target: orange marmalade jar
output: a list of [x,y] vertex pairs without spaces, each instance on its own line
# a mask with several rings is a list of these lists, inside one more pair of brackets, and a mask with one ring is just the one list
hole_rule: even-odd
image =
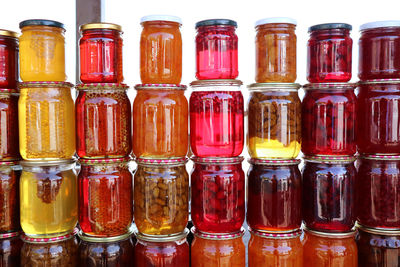
[[182,40],[180,31],[181,21],[179,17],[163,15],[149,15],[151,16],[146,16],[141,19],[141,24],[143,28],[141,35],[140,46],[140,72],[142,83],[154,83],[159,84],[163,83],[168,84],[178,84],[181,82],[182,70]]

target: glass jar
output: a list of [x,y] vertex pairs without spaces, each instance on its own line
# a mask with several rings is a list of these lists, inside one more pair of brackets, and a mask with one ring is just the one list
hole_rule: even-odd
[[269,18],[258,20],[255,25],[256,31],[257,32],[255,44],[256,50],[256,74],[255,79],[257,83],[293,83],[296,79],[296,46],[297,38],[295,32],[297,23],[295,19],[281,17],[283,18]]
[[308,84],[304,86],[305,94],[302,104],[302,141],[301,149],[304,155],[352,155],[356,153],[355,127],[356,117],[356,97],[353,84],[345,83],[319,83],[317,84]]
[[353,157],[306,157],[303,169],[302,192],[303,219],[305,224],[308,228],[316,231],[329,232],[344,232],[349,231],[353,228],[355,221],[355,217],[354,196],[356,171]]
[[120,236],[127,233],[132,224],[133,218],[133,178],[129,166],[130,158],[113,159],[91,160],[80,159],[81,169],[78,177],[79,187],[79,223],[84,235],[100,237]]
[[206,233],[234,233],[240,231],[245,218],[245,176],[242,167],[243,157],[229,158],[205,158],[193,157],[194,166],[191,175],[191,215],[192,221],[197,230]]
[[20,161],[23,168],[20,181],[20,208],[21,226],[26,235],[32,237],[50,237],[63,235],[72,232],[78,221],[78,195],[77,180],[75,168],[75,162],[72,160],[59,160],[61,161],[42,162]]
[[22,238],[24,242],[21,252],[21,266],[38,267],[56,266],[59,267],[74,267],[78,266],[78,240],[76,237],[76,230],[69,234],[53,238],[41,238],[37,239],[24,236]]
[[10,232],[12,233],[0,234],[0,266],[5,267],[18,267],[23,265],[20,265],[20,255],[23,242],[20,237],[20,233],[18,232]]
[[57,21],[36,19],[22,21],[19,25],[22,33],[19,39],[19,50],[20,76],[23,82],[36,81],[66,81],[67,77],[65,71],[65,40],[64,36],[65,30],[63,24]]
[[136,234],[137,241],[135,247],[135,267],[144,267],[153,266],[162,267],[179,266],[184,267],[189,266],[189,246],[186,238],[190,230],[185,229],[181,234],[161,238],[145,236],[138,232]]
[[138,158],[180,158],[186,156],[188,149],[188,103],[184,93],[186,86],[182,85],[168,85],[144,84],[142,85],[136,85],[137,94],[134,100],[133,107],[133,154]]
[[291,232],[296,229],[300,228],[302,220],[301,207],[301,174],[298,168],[299,160],[263,160],[254,158],[249,160],[250,166],[248,173],[247,188],[247,194],[248,198],[247,205],[247,223],[253,230],[262,231],[266,231]]
[[[0,114],[1,112],[0,121],[0,161],[8,161],[17,160],[21,158],[19,151],[18,121],[18,101],[19,95],[16,89],[0,89]],[[1,51],[1,44],[0,49]],[[0,75],[1,77],[1,70]],[[0,66],[1,69],[1,63]]]
[[204,80],[202,81],[195,81],[191,83],[193,90],[191,94],[189,102],[190,108],[190,143],[193,154],[198,157],[234,157],[239,156],[242,152],[244,144],[244,102],[242,93],[239,89],[243,82],[236,80]]
[[359,83],[358,87],[357,106],[357,144],[358,152],[364,154],[400,154],[400,117],[399,113],[400,107],[400,79],[395,80],[377,80]]
[[355,206],[356,210],[357,222],[367,227],[374,228],[400,229],[400,156],[387,156],[369,155],[367,156],[362,156],[359,160],[358,172],[356,178],[355,188],[356,192]]
[[225,19],[210,19],[197,22],[195,28],[197,29],[196,44],[196,78],[200,80],[217,79],[235,79],[238,75],[238,38],[235,32],[237,25],[236,21]]
[[286,158],[284,159],[296,158],[300,151],[301,141],[301,102],[298,94],[299,84],[269,83],[258,83],[249,85],[250,97],[248,101],[248,125],[247,146],[250,157],[257,158]]
[[189,186],[189,180],[185,165],[188,159],[184,158],[165,160],[140,159],[136,159],[138,166],[134,176],[134,216],[136,225],[141,234],[148,235],[170,235],[177,234],[183,231],[187,225],[189,209],[188,210]]
[[44,161],[66,159],[71,159],[75,153],[75,118],[74,103],[71,93],[72,84],[61,82],[31,82],[20,84],[20,97],[18,103],[19,133],[20,152],[23,159],[34,161]]
[[350,36],[350,31],[353,29],[351,25],[343,23],[327,23],[312,26],[307,30],[310,34],[310,38],[307,45],[307,80],[311,83],[340,82],[347,82],[351,79],[352,73],[352,40]]
[[99,267],[116,266],[134,266],[134,244],[131,237],[132,232],[119,236],[104,238],[93,237],[89,237],[84,235],[79,235],[81,241],[79,245],[79,266],[85,266],[90,267],[95,266]]
[[80,26],[81,39],[79,39],[80,55],[80,81],[83,83],[121,83],[123,80],[123,66],[122,53],[123,41],[121,36],[123,32],[120,25],[109,23],[89,23]]
[[15,160],[14,162],[0,162],[0,234],[3,233],[19,231],[21,229],[20,225],[19,184],[20,183],[21,167]]
[[400,231],[385,231],[369,228],[362,227],[358,227],[358,231],[356,239],[358,250],[358,265],[361,267],[371,267],[386,266],[391,267],[400,266]]
[[77,152],[79,158],[122,158],[130,155],[132,149],[131,124],[131,105],[127,93],[128,86],[124,84],[102,83],[96,83],[94,84],[81,84],[77,86],[78,94],[75,105],[76,111]]
[[266,233],[250,230],[251,235],[248,247],[248,267],[258,267],[262,266],[269,267],[282,266],[299,267],[303,267],[303,247],[300,238],[302,231],[300,230],[290,233],[279,234],[271,233]]
[[211,235],[203,233],[192,227],[192,231],[194,234],[194,238],[191,249],[191,266],[194,267],[204,267],[202,266],[215,267],[225,266],[234,267],[245,267],[245,246],[242,238],[245,232],[243,228],[236,233],[228,235],[217,235],[213,234]]
[[19,80],[19,68],[18,64],[19,56],[19,44],[18,35],[16,32],[5,30],[0,29],[0,63],[1,61],[0,68],[0,88],[17,89],[17,84]]
[[400,78],[400,21],[378,21],[361,25],[360,29],[361,35],[359,41],[359,73],[358,75],[361,80],[384,79]]
[[[303,244],[303,265],[309,267],[335,267],[339,266],[348,267],[357,267],[357,246],[355,240],[355,231],[342,233],[331,234],[313,231],[307,229],[304,233]],[[364,265],[360,265],[360,267],[365,267]]]
[[163,15],[149,15],[141,18],[141,24],[143,28],[140,41],[140,76],[143,84],[178,84],[181,82],[182,70],[182,39],[180,29],[182,22],[179,17]]

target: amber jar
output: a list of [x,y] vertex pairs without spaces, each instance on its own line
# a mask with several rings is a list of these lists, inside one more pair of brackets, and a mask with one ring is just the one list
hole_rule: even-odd
[[0,29],[0,88],[16,89],[19,78],[19,65],[18,67],[19,59],[19,45],[18,34],[12,31]]
[[266,267],[287,266],[294,267],[303,267],[303,247],[300,238],[302,231],[298,230],[290,233],[266,233],[250,230],[251,235],[248,247],[248,267],[259,267],[261,266]]
[[12,233],[0,234],[0,266],[5,267],[18,267],[23,265],[20,265],[20,261],[21,249],[23,245],[23,242],[20,237],[20,233],[18,232],[10,232]]
[[255,44],[256,48],[256,75],[255,79],[257,83],[268,83],[272,82],[283,83],[293,83],[296,79],[296,46],[297,38],[295,32],[295,30],[297,23],[294,19],[288,18],[267,18],[256,21],[256,31],[257,31]]
[[[19,141],[18,110],[18,105],[19,95],[16,89],[0,89],[0,113],[2,114],[0,117],[0,161],[9,161],[18,160],[21,158],[19,150]],[[1,44],[0,49],[1,51]],[[1,69],[1,63],[0,66]]]

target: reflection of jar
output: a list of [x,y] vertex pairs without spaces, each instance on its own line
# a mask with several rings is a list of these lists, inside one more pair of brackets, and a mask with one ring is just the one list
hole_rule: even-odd
[[75,164],[73,160],[59,160],[61,161],[43,162],[20,161],[23,168],[20,180],[20,208],[21,226],[26,235],[34,237],[42,237],[57,236],[72,232],[77,222],[78,217],[77,176],[76,178]]
[[188,103],[184,93],[186,86],[182,85],[139,85],[135,86],[137,93],[133,105],[133,152],[136,157],[151,158],[177,158],[186,156],[188,148]]
[[17,84],[19,80],[19,69],[18,64],[19,54],[19,46],[18,35],[16,32],[5,30],[0,29],[0,63],[1,61],[0,68],[0,88],[17,89]]
[[23,159],[30,160],[51,160],[68,159],[72,158],[75,153],[75,121],[74,102],[71,95],[71,90],[72,84],[61,82],[31,82],[20,84],[20,96],[18,104],[19,130],[20,152]]
[[217,233],[232,233],[240,231],[245,218],[245,176],[242,167],[243,157],[229,158],[203,158],[193,157],[194,167],[191,176],[191,217],[194,225],[200,232]]
[[123,81],[123,70],[122,51],[123,41],[121,37],[122,33],[121,26],[110,23],[88,23],[80,26],[81,37],[79,41],[80,51],[80,79],[82,83],[119,83]]
[[291,231],[300,228],[302,219],[301,212],[301,174],[298,168],[299,160],[282,160],[276,161],[270,160],[250,159],[250,168],[248,172],[248,182],[247,223],[253,230],[264,231],[277,231],[282,232]]
[[354,225],[355,221],[354,199],[355,181],[356,170],[354,164],[354,157],[306,157],[303,169],[302,192],[303,219],[306,226],[311,229],[316,231],[331,232],[343,232],[350,231]]
[[87,235],[100,237],[115,236],[126,234],[131,226],[133,219],[133,205],[132,201],[133,195],[133,180],[131,171],[129,169],[129,158],[122,158],[120,159],[86,160],[80,158],[81,168],[78,178],[79,184],[79,224],[84,234]]
[[160,160],[140,159],[136,160],[138,166],[134,176],[134,216],[136,225],[139,231],[145,235],[168,235],[180,233],[184,230],[187,224],[188,216],[189,178],[185,166],[186,160],[185,158],[166,160]]
[[250,156],[254,158],[296,158],[300,151],[301,133],[301,102],[297,92],[300,87],[300,84],[268,83],[261,84],[253,84],[249,86],[250,96],[248,103],[248,127],[247,146]]
[[[339,266],[348,267],[357,267],[357,246],[355,240],[355,232],[337,233],[335,234],[318,232],[305,229],[303,241],[303,265],[309,267],[335,267]],[[365,267],[364,265],[360,265],[360,267]]]
[[185,231],[179,234],[161,238],[159,237],[151,237],[143,235],[137,231],[136,235],[137,241],[135,247],[135,262],[134,266],[139,267],[157,266],[158,267],[169,267],[174,266],[181,267],[185,267],[189,266],[189,246],[186,240],[189,230],[185,229]]
[[193,90],[191,94],[189,102],[190,106],[190,139],[191,149],[194,155],[200,157],[234,157],[238,156],[242,153],[244,142],[244,102],[242,93],[240,89],[242,82],[237,80],[205,80],[201,81],[195,81],[191,83]]
[[290,233],[281,234],[259,232],[252,230],[250,230],[251,236],[248,246],[248,259],[249,267],[255,267],[266,266],[270,267],[279,266],[303,267],[303,247],[300,238],[301,230]]
[[173,16],[152,15],[141,18],[141,24],[143,28],[141,35],[140,46],[140,73],[142,84],[178,84],[181,82],[182,70],[182,39],[180,31],[180,27],[182,23],[180,18]]
[[20,63],[20,74],[22,81],[65,81],[67,77],[65,73],[65,42],[64,35],[65,31],[63,23],[49,20],[34,19],[32,20],[25,20],[18,25],[21,29],[22,33],[20,37],[19,47],[20,51],[19,57]]
[[127,93],[128,86],[121,84],[100,84],[81,84],[77,86],[78,92],[78,96],[75,103],[76,111],[77,152],[78,156],[82,158],[118,158],[128,156],[131,152],[132,148],[131,141],[131,105]]
[[286,83],[293,83],[296,79],[296,46],[297,38],[295,32],[295,30],[297,23],[294,19],[288,18],[267,18],[256,21],[256,29],[257,33],[256,38],[256,75],[255,79],[257,83],[267,83],[271,82]]
[[0,234],[0,266],[9,267],[18,267],[23,265],[20,265],[20,260],[21,250],[23,243],[19,235],[19,232],[13,232],[5,234]]
[[194,239],[191,248],[191,266],[194,267],[204,267],[202,266],[215,267],[225,266],[234,267],[245,267],[245,246],[242,239],[244,233],[244,229],[238,230],[240,231],[236,233],[228,235],[203,234],[193,227],[192,231],[194,234]]
[[0,113],[2,114],[0,117],[0,160],[3,161],[17,160],[21,157],[19,152],[18,119],[18,101],[19,95],[15,89],[0,89]]
[[21,266],[40,267],[54,266],[61,267],[74,267],[78,266],[78,241],[76,237],[76,229],[73,233],[53,238],[43,238],[37,239],[24,236],[22,238],[24,242],[21,252]]

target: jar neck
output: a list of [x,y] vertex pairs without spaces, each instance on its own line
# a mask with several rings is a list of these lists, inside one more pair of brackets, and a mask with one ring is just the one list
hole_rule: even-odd
[[376,28],[366,29],[361,31],[361,36],[366,35],[372,34],[373,35],[381,35],[394,34],[399,35],[400,33],[400,27],[379,27],[381,28]]
[[197,32],[199,33],[203,33],[211,31],[230,31],[234,33],[236,29],[236,27],[231,25],[212,25],[208,26],[201,26],[197,28]]
[[350,33],[350,30],[348,29],[339,28],[337,29],[327,29],[311,31],[310,33],[310,37],[330,37],[335,36],[339,37],[340,36],[349,37]]
[[65,31],[65,29],[57,27],[46,26],[40,25],[32,25],[30,26],[26,26],[21,29],[22,34],[23,33],[27,31],[38,31],[49,32],[58,33],[64,35]]
[[111,35],[118,36],[118,37],[122,34],[119,31],[111,29],[89,29],[87,30],[83,30],[81,33],[82,36],[102,35]]
[[176,22],[166,21],[146,21],[141,23],[142,27],[146,27],[163,28],[175,28],[179,29],[181,25],[180,24]]
[[278,31],[292,31],[294,32],[296,28],[296,25],[292,24],[284,23],[267,23],[269,24],[265,24],[256,26],[256,30],[259,31],[259,30]]

